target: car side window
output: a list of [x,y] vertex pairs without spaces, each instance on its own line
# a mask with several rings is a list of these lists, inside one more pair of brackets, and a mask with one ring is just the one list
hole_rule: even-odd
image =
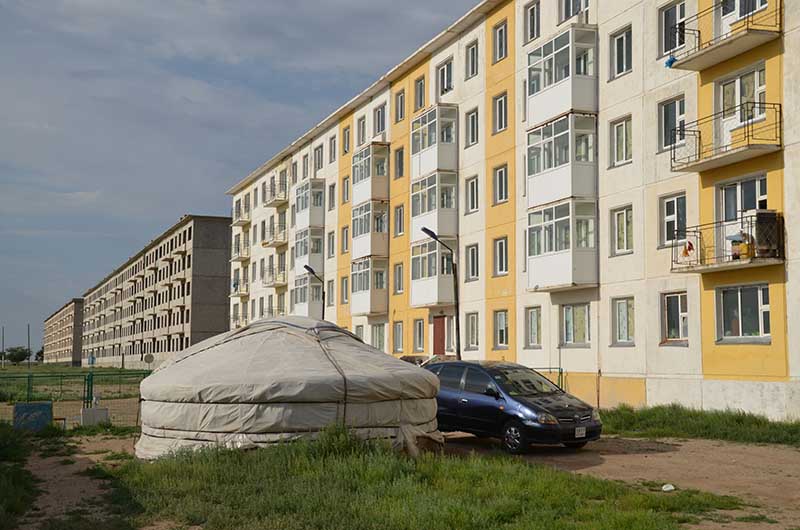
[[479,370],[472,368],[468,368],[465,383],[465,391],[474,393],[483,394],[489,386],[495,387],[491,377],[487,374]]
[[442,387],[453,389],[459,389],[464,367],[462,366],[447,365],[443,367],[440,373],[439,372],[440,383]]

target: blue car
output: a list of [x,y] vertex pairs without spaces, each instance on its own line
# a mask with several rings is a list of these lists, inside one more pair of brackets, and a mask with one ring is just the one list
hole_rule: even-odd
[[500,438],[503,448],[510,453],[522,453],[532,444],[561,444],[571,448],[580,448],[601,437],[602,425],[598,411],[589,405],[564,391],[538,372],[522,365],[496,361],[448,361],[429,364],[425,368],[436,374],[440,381],[440,390],[437,397],[438,411],[437,417],[440,431],[460,431],[482,436]]

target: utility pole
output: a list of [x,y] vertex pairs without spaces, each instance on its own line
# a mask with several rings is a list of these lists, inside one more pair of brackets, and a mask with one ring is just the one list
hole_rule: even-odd
[[30,325],[28,322],[27,327],[27,347],[29,355],[28,356],[28,368],[30,372],[31,366],[31,361],[30,357],[31,357],[30,336]]
[[3,326],[1,327],[0,328],[0,354],[2,355],[2,359],[0,361],[0,367],[5,368],[5,360],[6,354],[5,356],[4,335],[4,326]]

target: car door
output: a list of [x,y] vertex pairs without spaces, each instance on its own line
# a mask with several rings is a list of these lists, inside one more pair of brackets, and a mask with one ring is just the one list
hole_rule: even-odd
[[440,380],[440,388],[437,397],[438,412],[437,417],[440,428],[458,429],[457,420],[458,409],[462,380],[465,368],[464,365],[456,364],[444,364],[441,369],[437,374]]
[[486,394],[487,387],[498,390],[491,377],[481,369],[473,367],[468,367],[464,382],[464,386],[458,401],[458,424],[460,429],[470,432],[490,434],[499,433],[502,408],[505,404],[505,399]]

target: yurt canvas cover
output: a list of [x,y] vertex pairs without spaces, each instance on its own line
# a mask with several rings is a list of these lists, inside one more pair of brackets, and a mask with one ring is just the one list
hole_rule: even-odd
[[142,434],[135,447],[138,458],[153,459],[180,449],[219,445],[230,447],[251,447],[316,436],[321,429],[336,423],[344,424],[359,436],[370,438],[390,438],[405,444],[421,435],[439,436],[436,423],[438,379],[434,374],[393,357],[365,344],[349,332],[329,323],[301,317],[285,317],[255,323],[196,344],[167,361],[141,383],[141,408]]

